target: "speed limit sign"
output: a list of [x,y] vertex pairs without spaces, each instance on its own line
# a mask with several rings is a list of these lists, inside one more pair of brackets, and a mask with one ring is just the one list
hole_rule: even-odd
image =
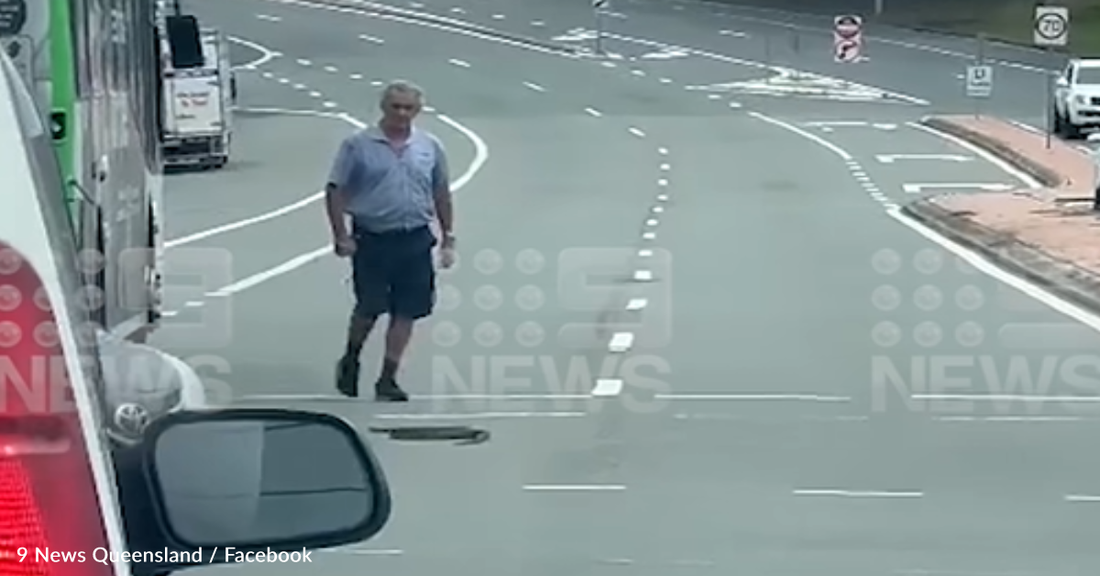
[[1036,6],[1034,18],[1034,30],[1033,41],[1036,46],[1059,47],[1067,45],[1069,32],[1069,9],[1061,6]]

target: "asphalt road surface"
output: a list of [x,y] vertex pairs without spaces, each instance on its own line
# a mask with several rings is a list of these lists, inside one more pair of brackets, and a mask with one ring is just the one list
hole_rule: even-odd
[[[1096,319],[1014,279],[898,214],[898,206],[930,192],[972,193],[1022,185],[1019,175],[980,152],[913,124],[929,111],[968,112],[951,41],[906,34],[869,42],[868,61],[842,68],[830,61],[828,36],[807,32],[799,51],[781,49],[778,28],[743,11],[686,4],[622,3],[608,19],[610,58],[570,58],[538,45],[308,0],[191,1],[201,18],[237,37],[241,103],[233,159],[225,171],[174,176],[167,183],[171,260],[219,268],[222,284],[169,296],[174,315],[160,342],[198,366],[218,403],[308,408],[340,414],[360,426],[468,423],[492,431],[491,442],[465,447],[371,438],[392,484],[396,504],[391,524],[374,541],[314,555],[312,566],[212,567],[206,573],[426,575],[683,574],[809,576],[1092,574],[1100,473],[1092,452],[1100,377]],[[347,264],[329,254],[319,189],[340,136],[374,119],[378,86],[397,76],[425,85],[431,109],[422,120],[450,149],[458,204],[459,266],[442,274],[438,313],[420,331],[401,380],[414,399],[402,407],[333,398],[332,375],[350,305]],[[585,3],[434,0],[404,7],[541,39],[582,43],[592,20]],[[985,106],[1026,123],[1043,113],[1040,71],[999,65],[997,95]],[[380,337],[369,345],[364,386],[378,367]],[[1007,63],[1031,57],[1000,48]],[[786,93],[774,89],[778,66]],[[816,19],[790,20],[811,29]]]

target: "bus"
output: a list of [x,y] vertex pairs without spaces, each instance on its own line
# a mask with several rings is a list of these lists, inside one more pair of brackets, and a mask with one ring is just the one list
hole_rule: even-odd
[[84,296],[96,322],[113,335],[142,343],[160,319],[163,260],[163,163],[160,144],[161,102],[161,35],[156,5],[150,0],[0,0],[0,44],[36,97],[48,124],[64,184],[64,201],[76,233],[82,271],[90,280]]

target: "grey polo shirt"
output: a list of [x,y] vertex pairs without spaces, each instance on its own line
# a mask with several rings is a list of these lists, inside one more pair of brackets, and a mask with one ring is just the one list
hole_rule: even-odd
[[343,141],[331,170],[329,182],[348,194],[347,210],[356,226],[375,233],[414,229],[430,225],[435,218],[434,190],[449,183],[449,171],[445,151],[440,141],[428,132],[414,127],[403,149],[394,149],[380,129],[376,127],[370,127],[350,136]]

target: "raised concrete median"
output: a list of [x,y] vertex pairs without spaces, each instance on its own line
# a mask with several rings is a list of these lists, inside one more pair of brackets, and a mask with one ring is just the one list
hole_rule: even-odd
[[1036,180],[1039,185],[1010,192],[944,195],[920,200],[903,207],[903,212],[951,239],[980,253],[1000,266],[1020,275],[1081,306],[1100,312],[1100,214],[1091,209],[1097,171],[1088,152],[1054,138],[1047,149],[1045,135],[1003,120],[987,117],[944,116],[926,118],[921,122],[927,126],[948,133],[987,150]]

